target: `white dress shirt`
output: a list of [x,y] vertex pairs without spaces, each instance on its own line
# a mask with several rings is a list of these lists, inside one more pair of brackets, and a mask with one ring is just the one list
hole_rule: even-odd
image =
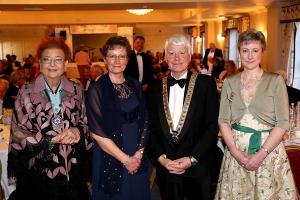
[[138,65],[139,75],[139,82],[142,83],[143,77],[143,59],[141,55],[137,55],[137,53],[139,52],[135,51],[136,56]]
[[215,52],[210,51],[208,55],[207,63],[208,65],[208,74],[210,74],[210,76],[213,68],[213,64],[214,63],[210,62],[210,58],[213,58],[214,56],[214,54]]
[[[182,89],[178,84],[174,84],[176,85],[170,87],[169,96],[169,108],[170,112],[173,122],[174,129],[176,129],[177,126],[179,121],[182,110],[183,105],[184,101],[184,96],[185,88],[186,84]],[[185,78],[187,78],[187,72],[181,76],[180,79]],[[172,74],[171,75],[172,77]]]

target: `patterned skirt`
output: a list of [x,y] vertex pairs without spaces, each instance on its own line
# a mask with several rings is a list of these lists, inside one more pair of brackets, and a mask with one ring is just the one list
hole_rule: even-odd
[[[225,151],[219,178],[215,200],[295,200],[299,199],[289,161],[283,143],[280,143],[265,159],[260,167],[255,171],[249,171],[238,164],[239,163],[234,159],[227,148]],[[248,149],[251,133],[245,133],[237,130],[233,130],[233,137],[237,148],[246,153]],[[252,118],[250,119],[256,121],[249,124],[249,117],[247,121],[247,126],[253,128],[258,122]],[[262,145],[269,134],[262,134]],[[255,130],[260,130],[261,127]]]

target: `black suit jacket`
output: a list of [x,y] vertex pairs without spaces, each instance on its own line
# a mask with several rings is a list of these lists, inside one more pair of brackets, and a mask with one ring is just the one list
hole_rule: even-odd
[[9,87],[4,97],[3,103],[3,107],[6,108],[14,108],[14,103],[19,90],[20,89],[13,84],[11,83],[10,82]]
[[[217,94],[216,83],[210,76],[198,74],[191,102],[181,134],[179,144],[175,145],[171,142],[170,131],[166,118],[163,106],[162,89],[162,81],[160,80],[151,85],[149,93],[150,101],[148,101],[149,109],[149,126],[150,130],[149,153],[154,162],[156,163],[158,176],[176,181],[180,176],[193,177],[205,176],[210,174],[210,168],[212,148],[216,144],[217,136],[219,130],[218,125],[218,112],[219,104]],[[157,161],[160,155],[166,154],[166,156],[172,160],[187,156],[192,156],[198,160],[197,165],[191,167],[182,175],[175,175],[171,174]],[[187,84],[192,74],[189,71]],[[188,85],[185,86],[185,94],[187,90]]]
[[300,102],[300,90],[297,89],[290,86],[287,86],[288,97],[289,99],[289,104],[294,103],[295,105],[296,106],[298,102],[299,100]]
[[[206,48],[205,54],[203,60],[203,64],[207,69],[208,67],[208,55],[210,51],[209,47],[207,50]],[[221,49],[216,48],[216,50],[215,48],[214,58],[219,57],[223,58],[223,54]]]
[[[142,85],[145,84],[149,84],[152,80],[152,68],[151,57],[147,54],[143,52],[141,54],[143,61],[143,76]],[[131,53],[128,63],[124,72],[125,74],[134,78],[134,79],[139,80],[139,73],[137,60],[136,55],[134,50],[132,50]]]

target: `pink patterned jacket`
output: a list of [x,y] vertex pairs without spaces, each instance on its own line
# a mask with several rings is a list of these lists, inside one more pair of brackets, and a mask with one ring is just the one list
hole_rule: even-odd
[[54,144],[50,143],[52,137],[58,134],[62,130],[52,125],[51,120],[54,116],[54,110],[46,92],[45,81],[43,75],[39,75],[32,83],[24,85],[19,92],[15,103],[15,107],[12,118],[11,131],[9,147],[8,167],[9,175],[12,174],[16,175],[28,171],[34,172],[51,179],[65,180],[69,181],[76,178],[83,173],[83,167],[88,150],[92,148],[92,139],[88,131],[83,92],[79,85],[69,80],[64,76],[61,77],[62,89],[60,92],[62,101],[61,106],[61,115],[64,121],[63,125],[64,131],[71,127],[77,127],[80,131],[81,136],[80,141],[76,144],[70,145]]

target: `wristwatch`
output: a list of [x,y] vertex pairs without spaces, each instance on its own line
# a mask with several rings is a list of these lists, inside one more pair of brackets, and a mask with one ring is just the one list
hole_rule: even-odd
[[190,162],[191,162],[191,166],[192,166],[196,165],[198,161],[192,156],[189,156]]

